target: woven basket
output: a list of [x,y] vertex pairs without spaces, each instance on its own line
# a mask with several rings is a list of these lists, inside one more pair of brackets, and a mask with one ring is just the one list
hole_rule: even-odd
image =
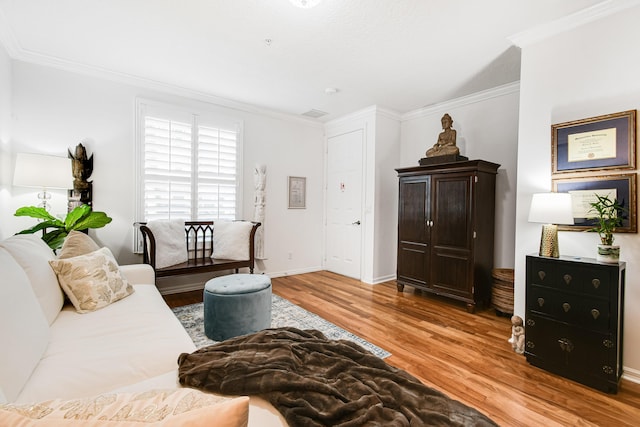
[[513,314],[514,298],[514,269],[493,269],[492,272],[493,281],[492,292],[492,306],[498,311],[504,314]]

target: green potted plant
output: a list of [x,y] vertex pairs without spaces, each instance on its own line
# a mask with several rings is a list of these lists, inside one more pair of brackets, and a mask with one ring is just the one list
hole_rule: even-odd
[[618,203],[617,199],[611,200],[607,194],[603,196],[596,194],[597,201],[590,203],[591,208],[589,212],[595,214],[587,219],[595,219],[598,224],[588,231],[594,231],[598,233],[601,241],[598,247],[596,260],[603,262],[616,263],[619,261],[620,249],[619,245],[612,245],[615,239],[613,234],[617,227],[623,226],[623,214],[628,210]]
[[35,218],[42,221],[28,229],[21,231],[16,234],[32,234],[44,230],[42,238],[53,250],[57,249],[61,247],[64,240],[70,231],[75,230],[81,231],[91,228],[100,228],[111,222],[112,218],[108,217],[104,212],[93,211],[89,205],[82,205],[77,207],[67,214],[64,220],[59,219],[53,216],[42,207],[29,206],[20,208],[15,212],[14,216],[25,216]]

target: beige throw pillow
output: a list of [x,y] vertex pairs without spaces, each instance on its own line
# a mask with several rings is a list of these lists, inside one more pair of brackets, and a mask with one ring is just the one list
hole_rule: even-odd
[[173,390],[155,390],[139,393],[122,393],[106,394],[95,397],[69,400],[55,400],[26,405],[0,405],[0,426],[46,427],[80,426],[85,427],[117,427],[132,426],[175,427],[182,426],[205,427],[246,427],[248,422],[249,396],[232,398],[208,394],[194,389],[181,388]]
[[71,230],[65,239],[63,245],[58,254],[58,259],[65,259],[90,253],[99,250],[100,248],[90,236],[80,231]]
[[104,307],[129,295],[134,292],[133,288],[120,272],[118,265],[110,250],[106,247],[88,254],[70,258],[48,261],[58,277],[58,282],[71,302],[79,313],[87,313]]

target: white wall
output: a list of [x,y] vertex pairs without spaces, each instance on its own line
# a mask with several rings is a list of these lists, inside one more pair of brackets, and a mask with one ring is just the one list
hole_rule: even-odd
[[[5,224],[8,220],[11,214],[8,210],[11,190],[11,184],[12,176],[10,143],[11,115],[12,110],[11,105],[12,92],[11,87],[11,61],[6,51],[0,42],[0,224]],[[0,226],[0,240],[7,237]]]
[[[522,48],[522,58],[518,163],[515,297],[516,313],[523,317],[525,310],[525,255],[538,252],[540,225],[527,223],[527,217],[532,193],[550,191],[551,157],[550,129],[552,124],[627,110],[640,108],[640,80],[637,75],[640,64],[637,42],[640,38],[640,6],[629,9]],[[625,376],[636,381],[640,380],[640,320],[640,249],[640,237],[636,234],[616,234],[616,242],[622,247],[621,258],[627,262],[625,313],[624,356]],[[559,241],[561,254],[595,258],[597,239],[596,233],[560,232]]]
[[[14,61],[12,83],[13,97],[12,148],[14,152],[28,151],[64,155],[81,141],[94,156],[93,189],[94,210],[106,211],[113,219],[112,223],[91,233],[100,243],[110,247],[121,263],[139,262],[139,256],[132,253],[134,210],[134,122],[136,97],[186,105],[205,106],[227,116],[240,118],[244,124],[244,187],[243,216],[248,219],[253,218],[253,168],[256,163],[266,164],[267,170],[265,236],[266,261],[258,263],[259,270],[275,275],[289,274],[318,270],[322,264],[321,238],[322,234],[323,129],[319,124],[278,115],[244,111],[171,95],[160,91],[22,62]],[[307,210],[287,210],[287,175],[307,176]],[[3,234],[8,235],[32,225],[32,220],[12,217],[0,225]],[[19,206],[33,203],[36,193],[15,189],[8,210],[12,212]],[[54,212],[65,212],[66,195],[61,192],[54,194]],[[287,252],[292,252],[292,260],[287,259]]]
[[426,156],[426,150],[436,143],[438,135],[442,131],[441,120],[444,113],[448,113],[454,122],[452,127],[457,131],[457,143],[462,155],[472,160],[479,159],[500,164],[496,182],[496,208],[494,254],[494,268],[514,268],[516,187],[518,139],[518,118],[519,88],[518,84],[511,84],[405,114],[402,119],[401,128],[401,151],[399,167],[409,167],[418,166],[419,159]]

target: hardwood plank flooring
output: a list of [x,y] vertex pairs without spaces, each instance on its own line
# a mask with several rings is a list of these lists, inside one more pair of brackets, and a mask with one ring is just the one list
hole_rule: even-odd
[[[385,360],[390,364],[408,371],[426,384],[481,411],[503,426],[640,426],[640,385],[623,379],[618,394],[613,395],[600,392],[529,365],[523,355],[516,354],[507,341],[511,333],[510,318],[496,316],[494,309],[479,310],[474,314],[467,313],[464,304],[422,293],[407,286],[402,294],[397,291],[395,281],[372,285],[325,271],[271,279],[274,293],[387,350],[393,354]],[[202,301],[202,290],[189,293],[164,296],[170,307]]]

